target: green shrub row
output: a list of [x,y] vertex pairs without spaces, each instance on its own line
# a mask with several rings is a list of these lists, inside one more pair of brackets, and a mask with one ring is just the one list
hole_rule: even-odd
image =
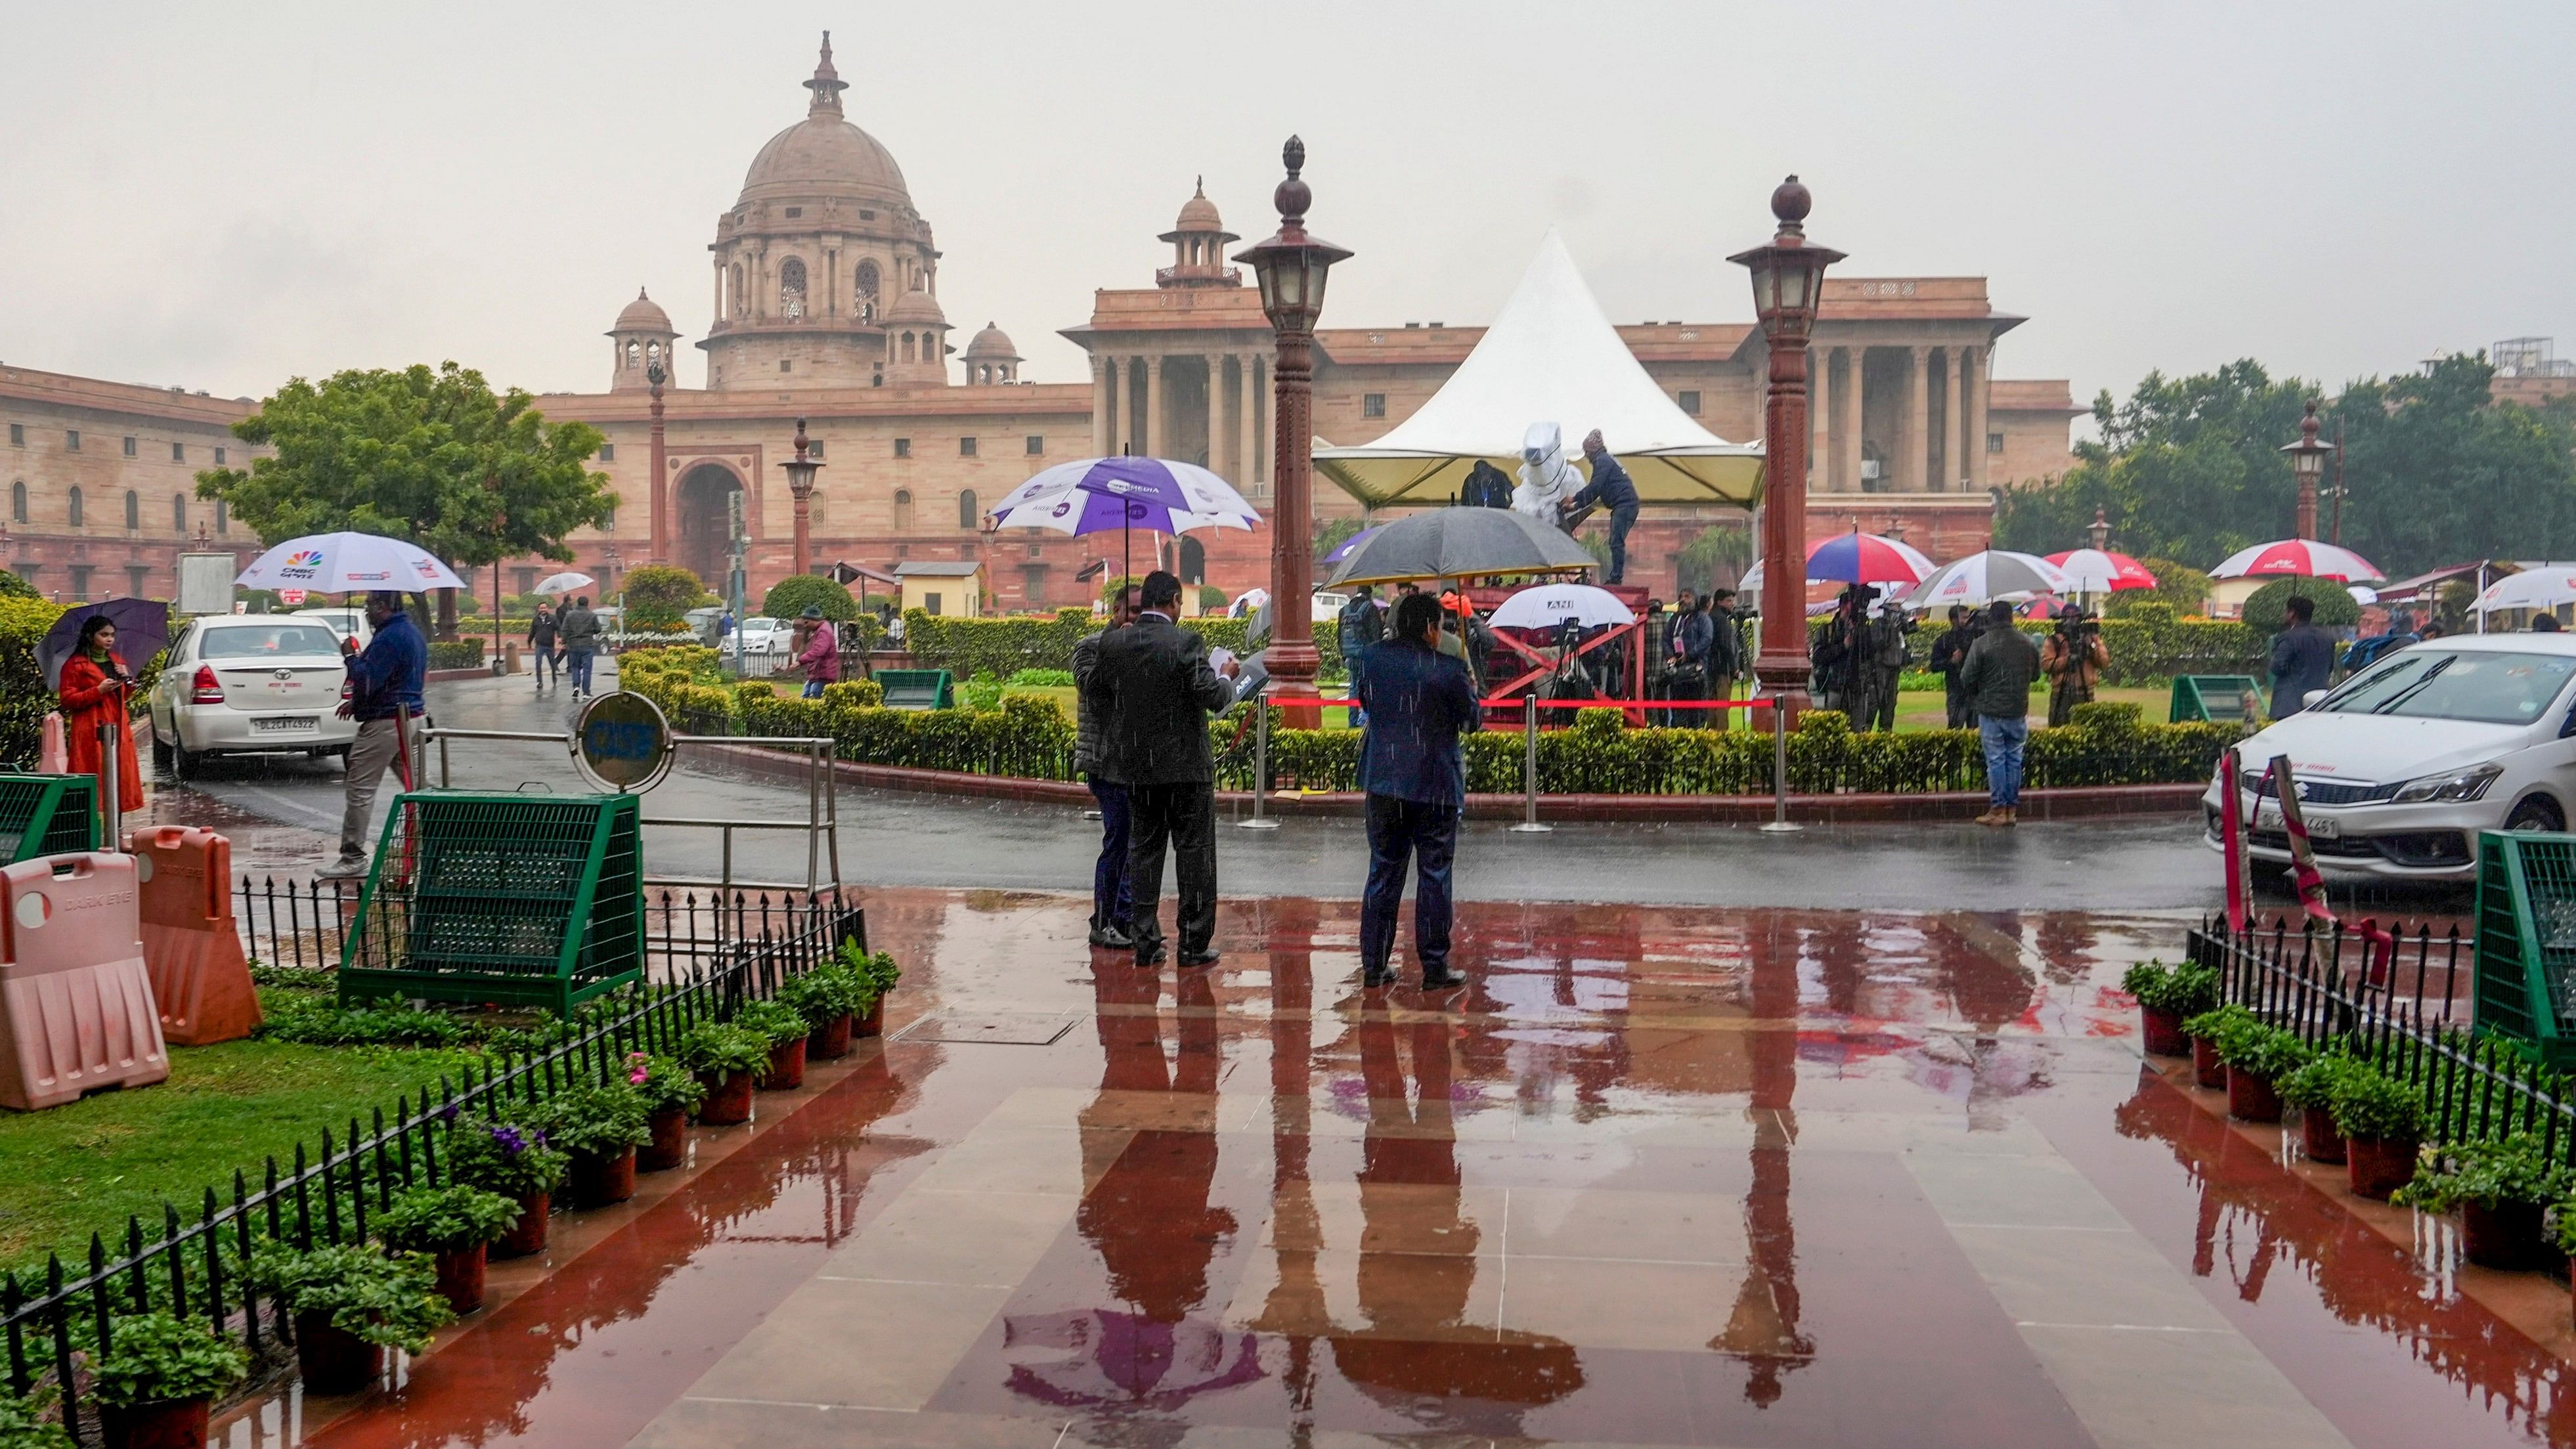
[[483,667],[488,639],[475,637],[462,637],[457,639],[431,642],[428,647],[428,668],[434,670],[476,668]]

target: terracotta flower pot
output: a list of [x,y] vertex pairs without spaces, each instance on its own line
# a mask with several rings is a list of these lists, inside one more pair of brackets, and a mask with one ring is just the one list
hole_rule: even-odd
[[872,1038],[882,1035],[884,1000],[881,995],[866,1012],[854,1017],[853,1036],[861,1038]]
[[2225,1068],[2218,1056],[2214,1040],[2206,1038],[2192,1038],[2192,1052],[2197,1086],[2211,1089],[2223,1089],[2226,1084]]
[[647,1120],[653,1139],[637,1153],[636,1168],[641,1171],[660,1171],[681,1167],[686,1160],[686,1112],[683,1108],[673,1107],[653,1112]]
[[751,1119],[754,1075],[746,1070],[726,1074],[720,1078],[704,1078],[710,1090],[698,1109],[698,1122],[705,1126],[735,1126]]
[[769,1067],[758,1082],[759,1089],[768,1091],[790,1090],[802,1087],[806,1064],[806,1038],[793,1038],[772,1046]]
[[294,1321],[299,1372],[306,1394],[328,1396],[356,1393],[372,1385],[382,1373],[384,1349],[332,1324],[327,1310],[297,1314]]
[[100,1416],[106,1449],[205,1449],[209,1430],[209,1399],[197,1398],[124,1406],[100,1405]]
[[541,1252],[547,1243],[551,1201],[547,1193],[539,1192],[520,1197],[521,1215],[513,1228],[489,1249],[489,1257],[504,1259],[528,1256]]
[[2252,1072],[2230,1066],[2226,1074],[2230,1116],[2243,1121],[2277,1124],[2282,1120],[2283,1105],[2271,1081]]
[[570,1163],[571,1195],[575,1209],[591,1210],[627,1200],[635,1193],[636,1150],[630,1146],[613,1155],[575,1154]]
[[844,1058],[850,1052],[853,1022],[850,1013],[843,1013],[810,1034],[807,1040],[807,1055],[810,1060],[830,1061]]
[[2463,1201],[2460,1209],[2464,1258],[2471,1263],[2490,1268],[2517,1270],[2533,1267],[2541,1259],[2543,1206],[2527,1202],[2504,1201],[2489,1209],[2474,1201]]
[[2312,1161],[2325,1164],[2344,1164],[2347,1156],[2345,1140],[2335,1126],[2332,1111],[2328,1106],[2306,1106],[2301,1113],[2303,1146],[2306,1157]]
[[2192,1050],[2190,1040],[2181,1030],[2181,1012],[2140,1006],[2143,1048],[2150,1055],[2177,1057],[2190,1055]]
[[2357,1196],[2383,1201],[2414,1177],[2420,1143],[2417,1138],[2370,1138],[2352,1137],[2347,1139],[2347,1164],[2349,1190]]
[[475,1312],[482,1304],[485,1292],[488,1244],[476,1244],[470,1247],[442,1250],[433,1255],[437,1290],[455,1313],[461,1316]]

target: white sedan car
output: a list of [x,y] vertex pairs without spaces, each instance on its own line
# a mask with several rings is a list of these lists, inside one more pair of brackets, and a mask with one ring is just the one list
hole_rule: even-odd
[[[2476,835],[2484,830],[2562,831],[2576,815],[2576,634],[2496,634],[2446,637],[2412,645],[2374,663],[2303,710],[2262,730],[2241,747],[2240,803],[2254,808],[2250,850],[2255,859],[2286,864],[2291,857],[2279,807],[2263,774],[2274,757],[2286,754],[2320,870],[2331,876],[2464,881],[2476,876]],[[2214,778],[2203,799],[2208,842],[2218,847],[2223,780]]]
[[358,726],[335,712],[346,695],[347,677],[337,633],[321,619],[284,615],[214,615],[189,622],[170,646],[168,659],[148,702],[155,765],[187,779],[208,754],[298,751],[314,756],[345,755]]

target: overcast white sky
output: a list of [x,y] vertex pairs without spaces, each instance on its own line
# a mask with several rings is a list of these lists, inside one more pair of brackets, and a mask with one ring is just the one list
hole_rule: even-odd
[[2526,332],[2576,348],[2576,4],[2066,4],[1232,3],[935,5],[562,3],[13,5],[0,67],[9,118],[0,173],[0,359],[37,367],[257,396],[290,375],[454,357],[532,391],[601,387],[607,324],[643,283],[685,333],[682,384],[701,386],[713,227],[763,140],[803,116],[818,30],[832,29],[850,116],[891,147],[944,251],[941,298],[960,335],[998,319],[1043,381],[1082,379],[1081,355],[1054,332],[1087,318],[1093,287],[1147,285],[1172,217],[1201,172],[1233,231],[1266,235],[1282,138],[1306,137],[1315,231],[1359,253],[1335,273],[1327,324],[1488,321],[1548,224],[1557,223],[1614,320],[1747,318],[1747,283],[1723,257],[1768,234],[1767,192],[1793,170],[1817,193],[1810,235],[1852,254],[1845,275],[1987,274],[1998,308],[2032,317],[1998,349],[2001,376],[2069,376],[2077,396],[2243,356],[2334,382]]

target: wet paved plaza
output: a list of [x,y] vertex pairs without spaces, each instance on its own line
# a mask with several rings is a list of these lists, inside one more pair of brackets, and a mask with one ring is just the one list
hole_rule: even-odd
[[762,1103],[763,1128],[699,1133],[700,1169],[619,1209],[572,1218],[549,1261],[496,1267],[500,1301],[413,1366],[399,1395],[251,1405],[218,1441],[246,1445],[1195,1445],[1543,1442],[1751,1446],[2454,1446],[2565,1441],[2555,1392],[2570,1345],[2567,1289],[2554,1278],[2459,1268],[2447,1233],[2349,1197],[2137,1052],[2133,1012],[2111,986],[2129,960],[2179,946],[2186,919],[2167,915],[1955,915],[1486,904],[1462,908],[1460,958],[1472,987],[1444,1000],[1358,992],[1354,906],[1286,898],[1229,904],[1213,971],[1151,974],[1081,947],[1083,902],[1003,892],[870,891],[870,935],[907,964],[883,1045]]

